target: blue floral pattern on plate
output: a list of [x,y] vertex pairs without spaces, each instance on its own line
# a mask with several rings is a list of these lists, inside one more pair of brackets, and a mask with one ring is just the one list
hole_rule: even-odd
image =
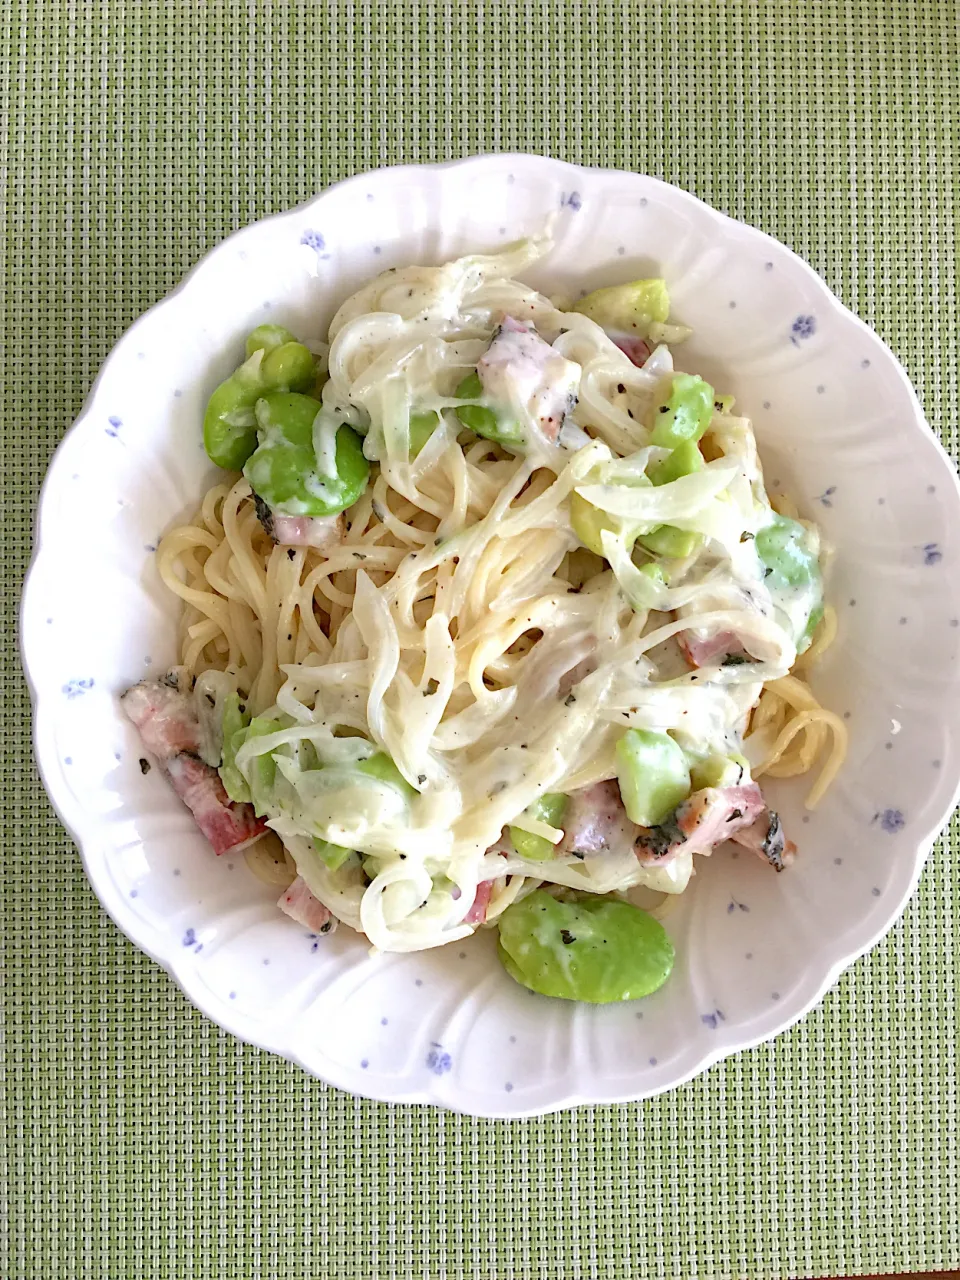
[[900,809],[888,808],[874,815],[873,823],[879,822],[881,829],[889,834],[897,834],[905,825],[905,816]]
[[302,234],[300,238],[300,244],[313,250],[316,254],[318,261],[329,258],[329,253],[325,252],[326,246],[324,236],[318,231],[314,229],[306,229]]
[[442,1045],[433,1041],[426,1058],[426,1067],[436,1075],[442,1075],[450,1071],[452,1067],[452,1058],[449,1052],[445,1051]]
[[815,334],[817,326],[816,317],[812,315],[798,315],[791,326],[791,342],[798,346],[800,341],[808,339]]
[[68,700],[72,700],[82,695],[94,687],[94,679],[92,678],[83,678],[73,679],[69,681],[62,687],[62,691]]

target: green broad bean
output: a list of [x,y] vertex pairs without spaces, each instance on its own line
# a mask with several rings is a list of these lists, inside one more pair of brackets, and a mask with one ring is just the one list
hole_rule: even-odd
[[755,539],[755,546],[760,559],[769,571],[766,579],[768,587],[781,590],[806,587],[813,581],[818,581],[820,577],[819,562],[811,546],[809,531],[798,522],[773,512],[773,519],[769,525],[757,532]]
[[261,326],[250,337],[257,344],[244,363],[212,393],[205,412],[203,428],[205,449],[212,462],[228,470],[240,471],[257,446],[257,433],[254,406],[260,397],[269,392],[306,390],[313,386],[316,378],[316,361],[307,348],[296,341],[286,341],[270,347],[263,331],[274,326]]
[[806,625],[798,641],[797,647],[798,653],[804,652],[812,642],[814,634],[824,615],[824,606],[822,602],[815,606],[811,612]]
[[[463,426],[480,436],[513,448],[522,447],[525,442],[523,430],[519,423],[498,413],[487,405],[467,403],[457,407],[456,413]],[[483,388],[478,374],[474,372],[463,379],[456,389],[456,396],[468,402],[479,400],[483,394]]]
[[765,582],[774,600],[791,617],[797,638],[797,652],[803,652],[811,642],[813,633],[823,616],[823,585],[815,541],[804,525],[774,512],[771,523],[756,533],[755,546],[759,557],[766,570]]
[[[520,857],[535,861],[545,860],[554,857],[556,850],[555,846],[544,837],[528,832],[518,826],[510,825],[509,832],[515,850]],[[567,804],[567,796],[559,793],[546,793],[537,799],[527,810],[529,816],[544,822],[554,827],[560,827]]]
[[[645,527],[642,523],[634,526],[624,518],[606,512],[596,507],[574,491],[570,496],[570,508],[571,524],[573,531],[584,546],[598,556],[604,556],[601,533],[608,532],[618,536],[622,533],[626,535],[629,544],[637,538],[637,532]],[[649,487],[651,481],[645,476],[640,476],[631,482],[631,486],[636,488]]]
[[652,324],[665,322],[669,315],[669,296],[665,280],[658,278],[640,280],[595,290],[574,304],[572,310],[587,316],[603,327],[635,333],[642,338],[647,335]]
[[655,992],[667,979],[674,964],[674,948],[663,926],[643,910],[616,898],[572,893],[558,899],[540,888],[507,908],[500,917],[498,954],[507,972],[520,984],[537,993],[557,998],[600,1004],[637,999]]
[[224,788],[231,800],[235,802],[250,802],[250,791],[247,782],[236,766],[236,753],[245,738],[251,718],[240,698],[238,693],[232,693],[224,702],[222,725],[222,752],[219,773]]
[[440,414],[434,411],[419,413],[412,413],[409,418],[409,451],[411,459],[417,457],[440,424]]
[[649,465],[646,473],[653,486],[661,486],[702,470],[704,466],[704,461],[696,442],[689,440],[681,443],[663,461]]
[[248,337],[246,341],[246,355],[249,359],[257,350],[269,351],[286,343],[296,342],[295,336],[283,326],[272,324],[263,324],[255,328]]
[[257,399],[255,410],[261,446],[267,448],[277,445],[286,445],[313,450],[313,428],[317,415],[321,412],[322,403],[314,398],[302,393],[272,393]]
[[683,750],[668,734],[646,729],[628,729],[616,745],[619,788],[626,813],[632,822],[647,828],[660,825],[691,792],[690,771]]
[[297,516],[329,516],[349,508],[363,494],[369,475],[369,464],[362,451],[362,441],[350,427],[340,425],[336,437],[335,456],[336,476],[319,476],[313,441],[313,425],[322,405],[311,397],[295,393],[273,393],[256,401],[256,414],[261,443],[245,464],[243,471],[255,493],[276,513]]
[[684,559],[698,549],[703,540],[701,535],[695,532],[682,530],[670,525],[660,525],[642,534],[643,524],[631,526],[622,518],[601,510],[575,492],[570,495],[570,516],[572,529],[583,546],[600,557],[604,556],[602,533],[608,532],[616,536],[625,534],[628,545],[635,543],[652,554],[670,559]]
[[654,422],[650,437],[650,443],[659,447],[674,448],[687,441],[697,442],[708,428],[714,411],[714,389],[699,376],[678,373],[674,374],[670,396],[666,404],[660,406]]
[[749,767],[747,761],[740,755],[727,756],[716,753],[712,753],[690,763],[690,777],[693,790],[709,788],[723,788],[740,784],[745,776],[749,777]]
[[619,533],[621,526],[620,518],[610,514],[596,507],[574,491],[570,496],[570,517],[573,531],[583,546],[598,556],[604,556],[601,532]]
[[204,446],[208,457],[217,465],[227,470],[239,471],[257,445],[256,421],[253,408],[257,398],[263,391],[261,374],[262,352],[258,351],[232,375],[215,389],[207,405],[203,423]]
[[682,559],[692,554],[702,544],[702,535],[692,531],[682,530],[670,525],[662,525],[637,538],[637,543],[645,549],[653,554],[670,559]]
[[333,843],[319,837],[313,836],[312,841],[314,849],[329,870],[336,871],[352,856],[353,850]]
[[314,385],[316,377],[316,362],[312,353],[299,342],[292,341],[273,348],[265,352],[261,366],[261,373],[265,391],[307,391]]

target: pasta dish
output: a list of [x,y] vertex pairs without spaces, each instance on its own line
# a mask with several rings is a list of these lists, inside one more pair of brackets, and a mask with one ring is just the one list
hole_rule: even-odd
[[160,576],[183,603],[177,667],[126,692],[123,707],[217,852],[243,850],[253,870],[279,887],[281,907],[317,934],[343,922],[384,952],[435,948],[497,923],[501,958],[511,976],[543,993],[597,1001],[646,995],[668,976],[673,950],[660,923],[629,900],[633,890],[681,894],[701,857],[730,838],[781,871],[796,852],[756,780],[817,770],[807,804],[815,805],[843,763],[844,723],[817,703],[804,674],[835,633],[834,612],[824,603],[819,532],[782,498],[767,496],[751,422],[697,374],[675,371],[672,353],[688,332],[670,319],[665,282],[641,279],[571,299],[548,299],[516,278],[551,247],[546,235],[435,267],[394,268],[372,279],[338,309],[324,342],[302,343],[280,326],[262,325],[249,336],[244,363],[213,393],[203,424],[205,449],[222,471],[190,522],[168,531],[157,552]]

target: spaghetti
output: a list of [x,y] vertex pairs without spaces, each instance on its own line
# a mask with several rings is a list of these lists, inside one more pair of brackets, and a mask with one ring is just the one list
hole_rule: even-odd
[[[164,536],[156,557],[163,582],[183,601],[179,638],[181,666],[217,695],[236,689],[259,731],[245,735],[235,766],[247,779],[267,759],[274,779],[267,809],[274,836],[246,851],[258,876],[284,887],[299,874],[318,900],[384,950],[413,950],[459,939],[543,882],[605,894],[640,886],[665,894],[683,890],[693,865],[682,848],[655,865],[616,840],[585,851],[537,812],[545,793],[585,797],[618,776],[617,743],[627,729],[669,735],[696,761],[750,758],[754,775],[791,776],[823,764],[808,803],[816,804],[842,764],[847,740],[842,720],[820,706],[802,676],[836,634],[835,612],[828,608],[805,653],[803,627],[814,611],[808,586],[791,578],[778,590],[760,547],[777,517],[766,496],[750,423],[717,402],[694,471],[653,485],[646,475],[674,453],[652,442],[651,421],[676,385],[668,346],[660,344],[639,367],[589,315],[562,310],[512,277],[548,247],[538,239],[497,255],[384,273],[344,303],[330,327],[323,411],[365,434],[364,452],[374,465],[367,491],[350,507],[336,546],[282,545],[269,535],[248,479],[236,474],[208,490],[194,519]],[[463,379],[486,360],[485,407],[508,405],[525,442],[478,437],[462,425]],[[547,383],[529,390],[546,367],[575,380],[579,397],[557,431],[544,429]],[[638,553],[639,541],[665,526],[676,532],[672,556]],[[414,414],[433,414],[436,424],[418,453],[412,447]],[[543,842],[551,856],[522,857],[517,830]],[[589,538],[572,518],[576,503],[595,521]],[[319,843],[345,851],[340,866],[318,856]],[[389,758],[392,776],[372,771],[376,753]],[[489,354],[505,334],[505,352],[496,370]],[[325,449],[318,416],[317,457]]]

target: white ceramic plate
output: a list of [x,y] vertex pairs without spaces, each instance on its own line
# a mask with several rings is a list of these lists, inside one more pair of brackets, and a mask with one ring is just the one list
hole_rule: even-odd
[[[201,1010],[228,1030],[347,1090],[390,1101],[430,1102],[477,1115],[520,1116],[582,1103],[638,1099],[674,1086],[727,1055],[778,1033],[812,1008],[845,967],[891,927],[916,883],[931,843],[956,800],[960,711],[960,500],[952,467],[927,426],[903,371],[889,350],[786,247],[652,178],[514,155],[481,157],[446,166],[386,169],[352,178],[291,212],[254,224],[216,247],[173,294],[134,324],[109,357],[81,416],[56,453],[42,493],[36,552],[21,612],[23,649],[35,701],[37,757],[50,797],[80,847],[91,883],[120,928],[169,971]],[[622,1006],[589,1007],[538,997],[513,984],[498,965],[492,931],[439,952],[370,958],[365,942],[344,927],[330,939],[315,939],[275,909],[276,894],[255,880],[241,860],[216,859],[158,770],[141,775],[137,737],[118,709],[118,692],[174,660],[175,601],[161,588],[152,557],[160,533],[193,509],[212,475],[201,445],[201,413],[210,390],[237,364],[247,330],[270,318],[307,337],[322,333],[337,304],[369,276],[391,265],[439,261],[538,231],[549,213],[558,213],[555,251],[527,277],[533,284],[566,294],[657,272],[669,280],[674,315],[694,328],[694,338],[676,353],[679,367],[702,373],[754,419],[770,488],[791,491],[837,549],[830,590],[841,632],[814,682],[823,701],[848,718],[852,747],[839,781],[814,816],[802,815],[803,784],[770,788],[801,857],[780,877],[750,856],[723,853],[699,862],[697,879],[667,921],[679,957],[673,977],[655,997]]]

